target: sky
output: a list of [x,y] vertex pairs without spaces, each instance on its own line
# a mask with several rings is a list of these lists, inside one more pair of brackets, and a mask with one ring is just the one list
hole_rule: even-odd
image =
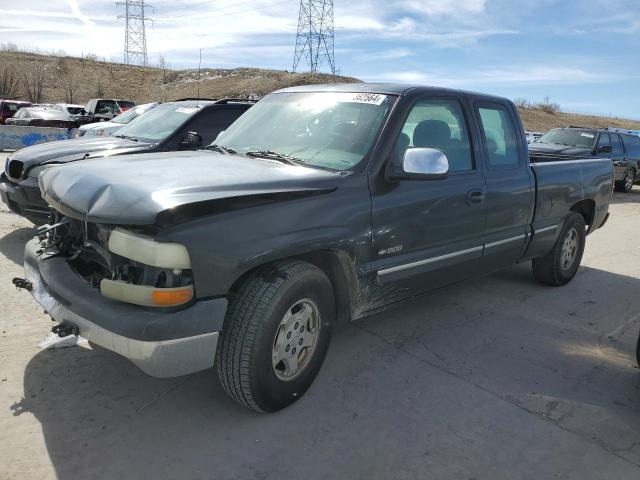
[[[341,74],[372,82],[418,83],[478,91],[537,102],[547,97],[567,111],[608,115],[640,119],[640,0],[335,0],[335,62]],[[154,20],[146,26],[149,64],[157,64],[161,54],[172,68],[197,67],[200,48],[204,68],[254,67],[292,70],[299,0],[149,0],[153,7],[146,14]],[[112,0],[0,0],[0,43],[10,41],[22,48],[65,52],[72,55],[92,53],[105,58],[121,61],[124,41],[124,21],[116,17],[124,11]]]

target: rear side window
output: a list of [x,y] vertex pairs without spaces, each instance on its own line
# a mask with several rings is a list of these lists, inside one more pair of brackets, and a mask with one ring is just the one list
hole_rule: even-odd
[[619,135],[615,134],[610,134],[611,143],[613,148],[613,153],[615,154],[619,154],[623,153],[623,148]]
[[120,112],[120,109],[114,101],[100,101],[97,106],[96,113],[101,114],[116,114]]
[[456,100],[442,99],[420,100],[412,109],[397,141],[394,154],[401,159],[408,148],[433,148],[442,151],[448,158],[451,172],[469,171],[474,169],[474,165],[471,152],[468,129],[460,103]]
[[640,159],[640,137],[632,135],[622,135],[622,137],[626,152],[632,156],[636,159]]
[[482,106],[478,108],[481,126],[485,137],[485,146],[489,168],[515,168],[519,166],[519,157],[518,138],[509,112],[502,106],[496,105],[494,106]]

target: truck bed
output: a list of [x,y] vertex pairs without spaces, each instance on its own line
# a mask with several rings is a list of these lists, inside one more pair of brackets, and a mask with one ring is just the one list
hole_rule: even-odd
[[[553,160],[549,158],[542,162],[532,162],[530,165],[534,175],[536,188],[536,199],[532,229],[535,233],[527,252],[527,258],[532,258],[545,251],[549,251],[549,243],[555,242],[557,235],[557,226],[562,224],[568,210],[595,204],[594,214],[589,224],[589,232],[601,226],[607,218],[608,207],[613,191],[613,163],[608,159],[593,158],[589,159],[563,159]],[[555,237],[547,232],[556,233]]]

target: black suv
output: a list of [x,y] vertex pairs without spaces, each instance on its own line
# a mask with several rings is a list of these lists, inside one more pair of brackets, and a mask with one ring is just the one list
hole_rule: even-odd
[[125,154],[161,152],[185,150],[195,150],[211,143],[224,130],[254,104],[250,101],[226,99],[217,101],[211,100],[186,100],[167,103],[160,105],[121,128],[112,137],[100,137],[80,138],[41,144],[19,150],[7,159],[4,173],[0,174],[0,195],[4,203],[14,212],[23,216],[36,224],[46,223],[49,213],[49,207],[42,199],[38,184],[38,176],[41,171],[51,166],[85,159],[102,158]]
[[529,145],[530,156],[532,161],[541,162],[558,159],[559,157],[581,159],[592,158],[593,156],[611,158],[615,167],[615,186],[617,191],[624,192],[629,192],[637,181],[640,164],[640,137],[632,134],[619,132],[607,129],[602,130],[578,127],[570,127],[553,129],[540,138],[537,142]]

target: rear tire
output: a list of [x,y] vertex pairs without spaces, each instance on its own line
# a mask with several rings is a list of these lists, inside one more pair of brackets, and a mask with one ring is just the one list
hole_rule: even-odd
[[259,269],[246,280],[231,303],[220,335],[216,356],[217,371],[222,387],[229,396],[243,406],[261,412],[271,412],[279,410],[298,400],[312,384],[322,365],[330,342],[332,321],[335,316],[334,292],[331,282],[320,269],[309,263],[300,261],[284,261]]
[[626,173],[624,178],[622,181],[616,182],[615,187],[616,191],[624,193],[628,193],[632,190],[635,180],[636,173],[634,169],[630,168]]
[[540,282],[552,286],[561,286],[567,284],[575,275],[580,265],[584,250],[586,241],[586,227],[584,219],[579,213],[571,212],[566,219],[563,226],[560,234],[553,248],[546,256],[534,259],[532,265],[534,277]]

